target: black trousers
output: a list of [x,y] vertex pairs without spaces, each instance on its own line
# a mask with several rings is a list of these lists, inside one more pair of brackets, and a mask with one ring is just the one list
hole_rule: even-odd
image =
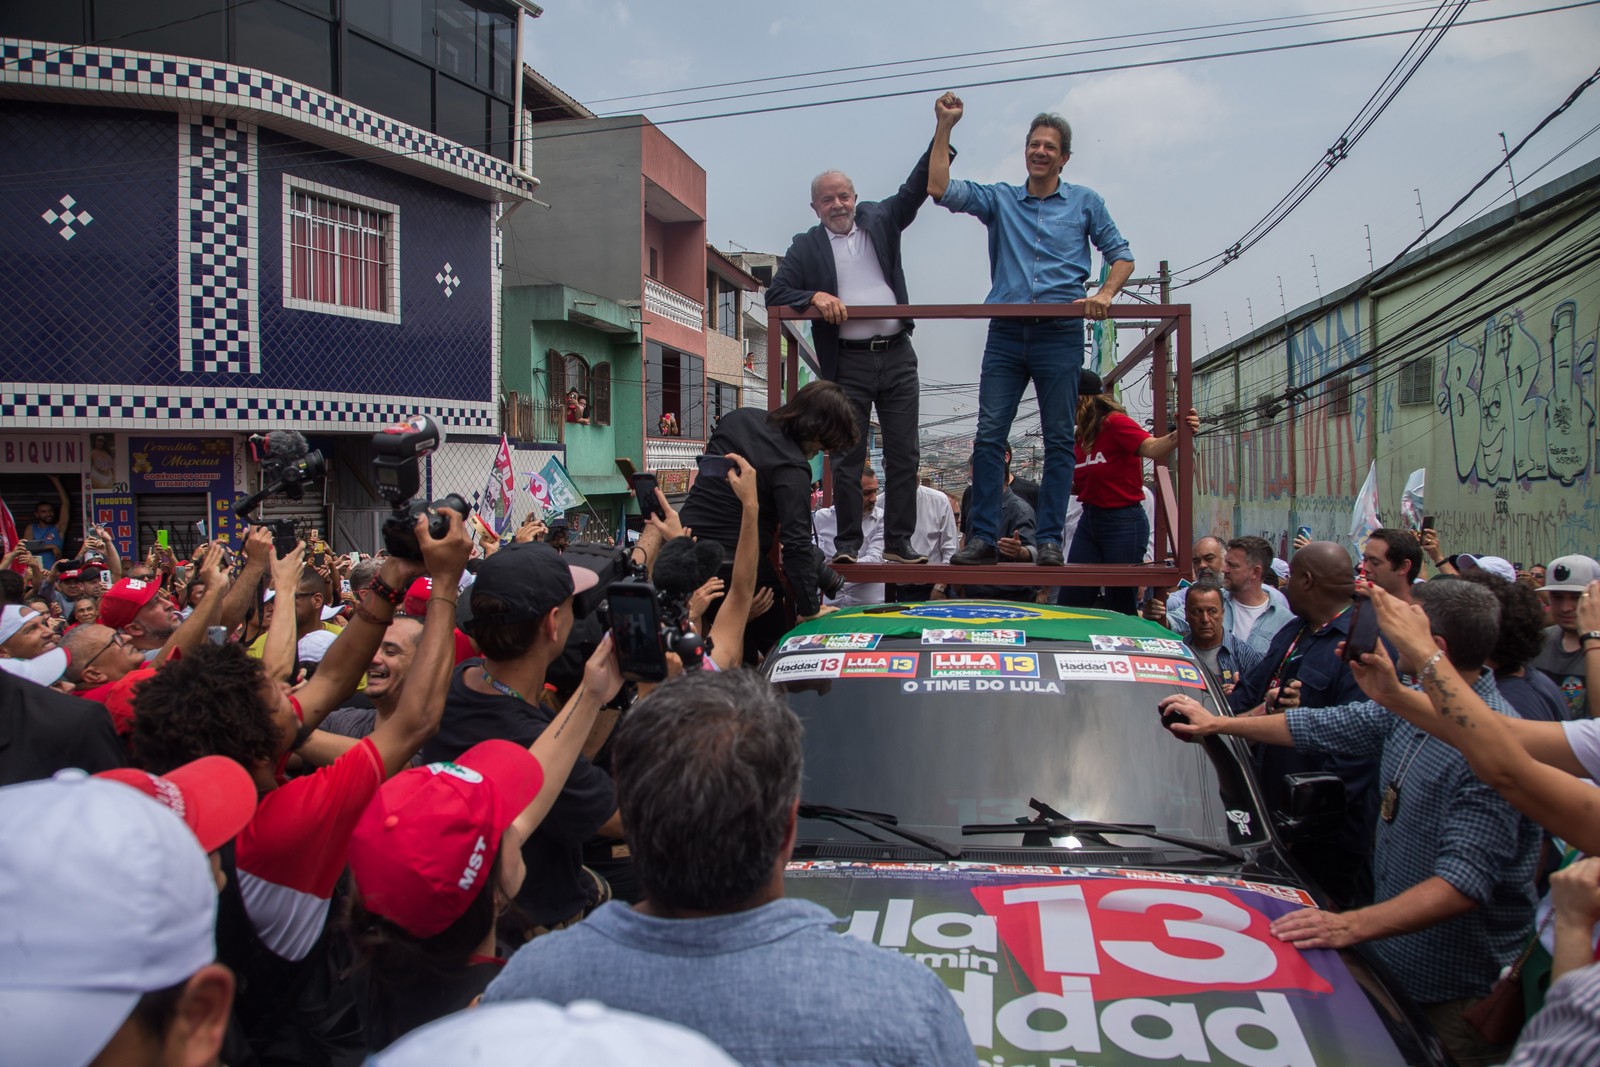
[[856,410],[859,439],[851,450],[831,453],[833,498],[837,516],[836,551],[860,552],[863,540],[862,523],[863,502],[861,483],[867,452],[867,435],[873,407],[877,408],[885,470],[884,538],[886,546],[909,544],[916,527],[916,503],[919,459],[918,430],[920,388],[916,354],[908,338],[901,337],[881,353],[841,347],[835,381],[843,388]]

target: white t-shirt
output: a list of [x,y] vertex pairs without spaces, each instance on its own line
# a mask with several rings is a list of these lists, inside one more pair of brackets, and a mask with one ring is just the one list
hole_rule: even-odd
[[1600,719],[1585,718],[1561,722],[1567,740],[1577,760],[1593,778],[1600,782]]
[[1233,635],[1240,644],[1246,643],[1260,618],[1272,604],[1269,596],[1256,606],[1247,606],[1235,598],[1231,601],[1233,612]]

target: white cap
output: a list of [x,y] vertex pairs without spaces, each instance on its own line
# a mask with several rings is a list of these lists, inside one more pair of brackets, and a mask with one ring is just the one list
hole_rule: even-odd
[[51,779],[0,787],[0,944],[0,1047],[7,1067],[83,1067],[97,1056],[129,1015],[142,994],[178,985],[215,959],[216,886],[207,857],[189,827],[171,810],[118,782],[92,778],[80,770],[64,770]]
[[0,644],[3,644],[16,634],[36,616],[41,615],[36,610],[21,605],[7,604],[0,611]]
[[297,662],[321,662],[327,652],[339,635],[325,630],[311,632],[297,641]]
[[1457,565],[1460,570],[1464,564],[1468,567],[1472,567],[1512,582],[1516,581],[1516,571],[1512,564],[1503,558],[1495,556],[1475,556],[1463,553],[1457,557]]
[[0,670],[40,685],[48,686],[59,680],[64,674],[69,661],[68,654],[65,649],[57,647],[30,659],[21,659],[10,657],[0,657]]
[[1290,567],[1288,561],[1280,558],[1274,558],[1271,564],[1271,567],[1275,575],[1282,581],[1287,581],[1290,573]]
[[1547,592],[1568,592],[1581,593],[1586,591],[1589,582],[1600,579],[1600,562],[1578,553],[1553,559],[1546,568],[1546,583],[1540,591]]
[[343,607],[342,603],[324,606],[321,610],[321,620],[325,622],[339,615]]
[[452,1014],[411,1032],[368,1061],[369,1067],[432,1067],[446,1063],[463,1067],[495,1067],[524,1063],[581,1063],[589,1067],[629,1067],[646,1062],[655,1067],[738,1067],[736,1062],[702,1034],[676,1024],[609,1008],[595,1001],[578,1000],[564,1008],[544,1001],[530,1000],[489,1004]]

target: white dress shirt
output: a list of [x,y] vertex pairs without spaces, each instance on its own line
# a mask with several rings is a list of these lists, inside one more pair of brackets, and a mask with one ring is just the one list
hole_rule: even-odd
[[[863,542],[856,559],[862,563],[884,563],[883,513],[881,499],[872,511],[864,514],[862,520]],[[884,583],[854,583],[846,582],[838,598],[824,598],[827,605],[848,606],[882,603],[886,592]],[[814,541],[830,561],[834,553],[837,530],[836,509],[831,506],[814,511],[812,519]]]
[[917,491],[916,528],[910,541],[914,550],[927,556],[931,565],[948,563],[959,547],[960,539],[949,497],[942,491],[918,484]]
[[[835,295],[848,307],[859,305],[892,305],[898,302],[893,289],[885,279],[871,237],[859,227],[853,227],[849,234],[843,235],[828,231],[836,269],[838,291]],[[839,328],[841,339],[859,340],[898,333],[903,327],[902,320],[860,320],[850,317]]]

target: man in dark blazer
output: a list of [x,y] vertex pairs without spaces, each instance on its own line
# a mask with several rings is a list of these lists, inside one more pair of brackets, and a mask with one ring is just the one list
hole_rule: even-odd
[[838,521],[834,563],[854,563],[862,547],[862,473],[866,457],[868,426],[876,404],[883,447],[887,499],[884,508],[885,560],[921,564],[928,559],[910,545],[915,529],[919,455],[918,447],[919,385],[916,355],[909,340],[913,325],[910,319],[872,320],[851,319],[848,307],[909,303],[901,260],[901,233],[913,220],[926,197],[929,158],[925,151],[905,183],[893,196],[878,202],[858,202],[852,181],[840,171],[823,171],[811,184],[811,205],[821,223],[795,236],[766,294],[766,305],[818,310],[823,318],[813,324],[813,338],[822,376],[844,388],[857,412],[859,440],[849,451],[831,453],[834,498]]

